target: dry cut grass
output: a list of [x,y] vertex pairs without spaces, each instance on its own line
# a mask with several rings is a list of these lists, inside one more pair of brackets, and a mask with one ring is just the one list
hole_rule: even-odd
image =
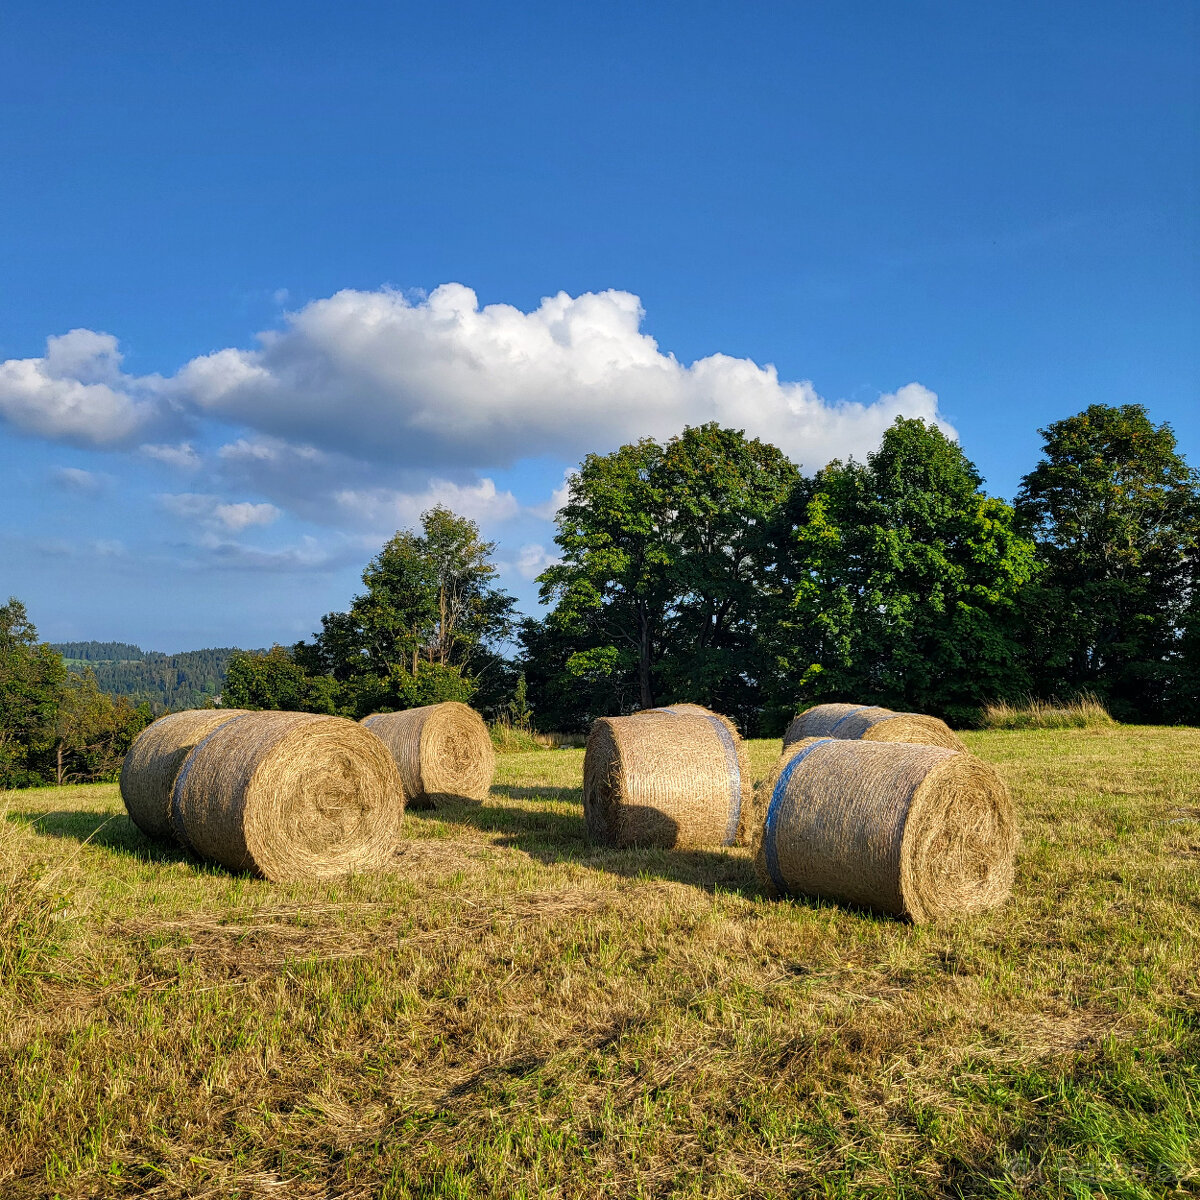
[[[580,802],[581,750],[504,755],[489,803],[409,816],[392,871],[335,883],[281,886],[233,875],[139,836],[110,785],[5,794],[0,847],[0,1195],[7,1197],[433,1197],[1154,1196],[1195,1193],[1200,1174],[1200,730],[1087,729],[966,735],[1011,781],[1025,836],[1012,903],[980,919],[921,929],[827,903],[765,900],[742,849],[679,853],[599,850],[586,842]],[[750,744],[760,774],[779,751],[778,741]]]

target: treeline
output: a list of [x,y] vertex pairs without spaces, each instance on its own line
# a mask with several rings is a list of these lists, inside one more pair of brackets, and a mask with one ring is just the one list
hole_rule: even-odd
[[807,478],[775,448],[714,425],[686,431],[663,446],[647,441],[584,461],[558,519],[561,563],[542,575],[542,597],[554,607],[547,619],[524,627],[525,666],[539,721],[575,728],[595,713],[693,699],[732,713],[754,730],[773,734],[797,705],[846,698],[931,713],[969,724],[985,702],[1095,693],[1120,720],[1193,721],[1200,718],[1200,604],[1197,585],[1200,488],[1167,425],[1153,425],[1142,406],[1097,406],[1043,429],[1043,457],[1022,480],[1014,505],[991,495],[961,447],[921,421],[898,419],[866,462],[834,462]]
[[[583,730],[595,716],[690,700],[733,714],[750,733],[773,734],[802,705],[844,698],[919,710],[969,725],[985,703],[1094,694],[1122,721],[1200,721],[1200,486],[1167,425],[1155,425],[1141,406],[1095,406],[1043,429],[1043,456],[1024,477],[1014,504],[988,494],[978,471],[958,444],[919,420],[898,419],[865,463],[835,461],[808,477],[774,446],[713,424],[687,429],[664,445],[649,439],[583,460],[556,521],[560,562],[539,577],[547,617],[518,621],[511,598],[494,586],[493,549],[472,523],[439,508],[425,515],[422,531],[398,533],[363,573],[365,590],[344,613],[327,614],[312,641],[231,660],[224,702],[236,706],[299,708],[350,715],[450,698],[469,700],[494,718],[521,707],[542,730]],[[506,661],[497,649],[515,635],[519,653]]]
[[50,643],[51,647],[62,655],[66,661],[93,662],[111,662],[140,661],[146,656],[140,647],[128,643],[108,641],[78,641],[74,642]]
[[438,506],[423,515],[420,530],[399,531],[371,561],[348,610],[326,614],[311,639],[257,653],[214,649],[173,656],[144,653],[123,643],[62,643],[79,670],[69,673],[56,649],[41,644],[17,600],[0,609],[0,784],[106,777],[150,714],[220,700],[227,707],[293,709],[354,717],[450,699],[470,702],[490,719],[561,732],[584,731],[595,717],[675,702],[694,701],[733,715],[750,734],[776,735],[799,707],[828,700],[854,700],[929,713],[970,725],[984,704],[1095,695],[1119,720],[1200,723],[1200,481],[1179,452],[1169,425],[1152,423],[1142,406],[1095,406],[1043,429],[1043,456],[1023,478],[1013,504],[989,494],[963,448],[920,420],[898,419],[864,463],[836,461],[807,476],[775,446],[714,424],[687,429],[664,444],[648,439],[582,461],[556,520],[560,560],[539,578],[546,616],[523,619],[497,582],[494,549],[472,522]]
[[90,670],[69,671],[60,652],[40,641],[23,605],[14,597],[0,607],[0,788],[111,780],[117,776],[124,754],[138,733],[153,719],[149,703],[134,704],[128,697],[112,695],[103,690]]
[[50,644],[51,648],[62,655],[70,669],[82,673],[90,670],[102,691],[129,697],[136,704],[146,702],[155,714],[206,705],[221,693],[231,656],[237,651],[233,648],[213,648],[170,655],[141,649],[128,643],[87,641]]

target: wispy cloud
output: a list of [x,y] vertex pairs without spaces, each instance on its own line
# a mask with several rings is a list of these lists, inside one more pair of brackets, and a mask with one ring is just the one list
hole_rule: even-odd
[[53,483],[61,490],[83,496],[94,497],[104,492],[112,480],[106,475],[75,467],[55,467],[50,473]]
[[168,512],[183,519],[198,521],[207,526],[217,527],[236,532],[254,526],[270,525],[282,515],[280,510],[272,504],[247,502],[225,503],[216,495],[196,493],[159,494],[159,503]]
[[202,462],[201,457],[190,442],[182,442],[176,445],[166,444],[142,444],[137,451],[144,457],[164,464],[168,466],[185,470],[194,470],[200,467]]

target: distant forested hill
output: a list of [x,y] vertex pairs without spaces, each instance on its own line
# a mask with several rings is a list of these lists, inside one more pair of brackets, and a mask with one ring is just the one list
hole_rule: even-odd
[[87,641],[52,644],[72,669],[82,672],[88,668],[92,670],[101,689],[113,694],[129,696],[136,703],[147,701],[155,713],[203,705],[220,692],[224,684],[229,660],[236,648],[214,648],[169,655],[152,651],[148,652],[128,643]]
[[146,657],[145,652],[135,645],[118,642],[80,641],[53,644],[53,649],[57,650],[67,661],[76,660],[90,662],[140,661]]

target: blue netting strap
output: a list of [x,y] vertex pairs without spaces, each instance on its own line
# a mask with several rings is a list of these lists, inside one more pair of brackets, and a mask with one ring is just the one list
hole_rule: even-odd
[[819,746],[832,743],[836,739],[824,738],[814,742],[795,755],[782,770],[774,787],[769,805],[764,828],[764,853],[768,875],[778,890],[789,891],[788,885],[781,872],[778,857],[777,839],[778,825],[785,795],[792,776],[800,764]]

